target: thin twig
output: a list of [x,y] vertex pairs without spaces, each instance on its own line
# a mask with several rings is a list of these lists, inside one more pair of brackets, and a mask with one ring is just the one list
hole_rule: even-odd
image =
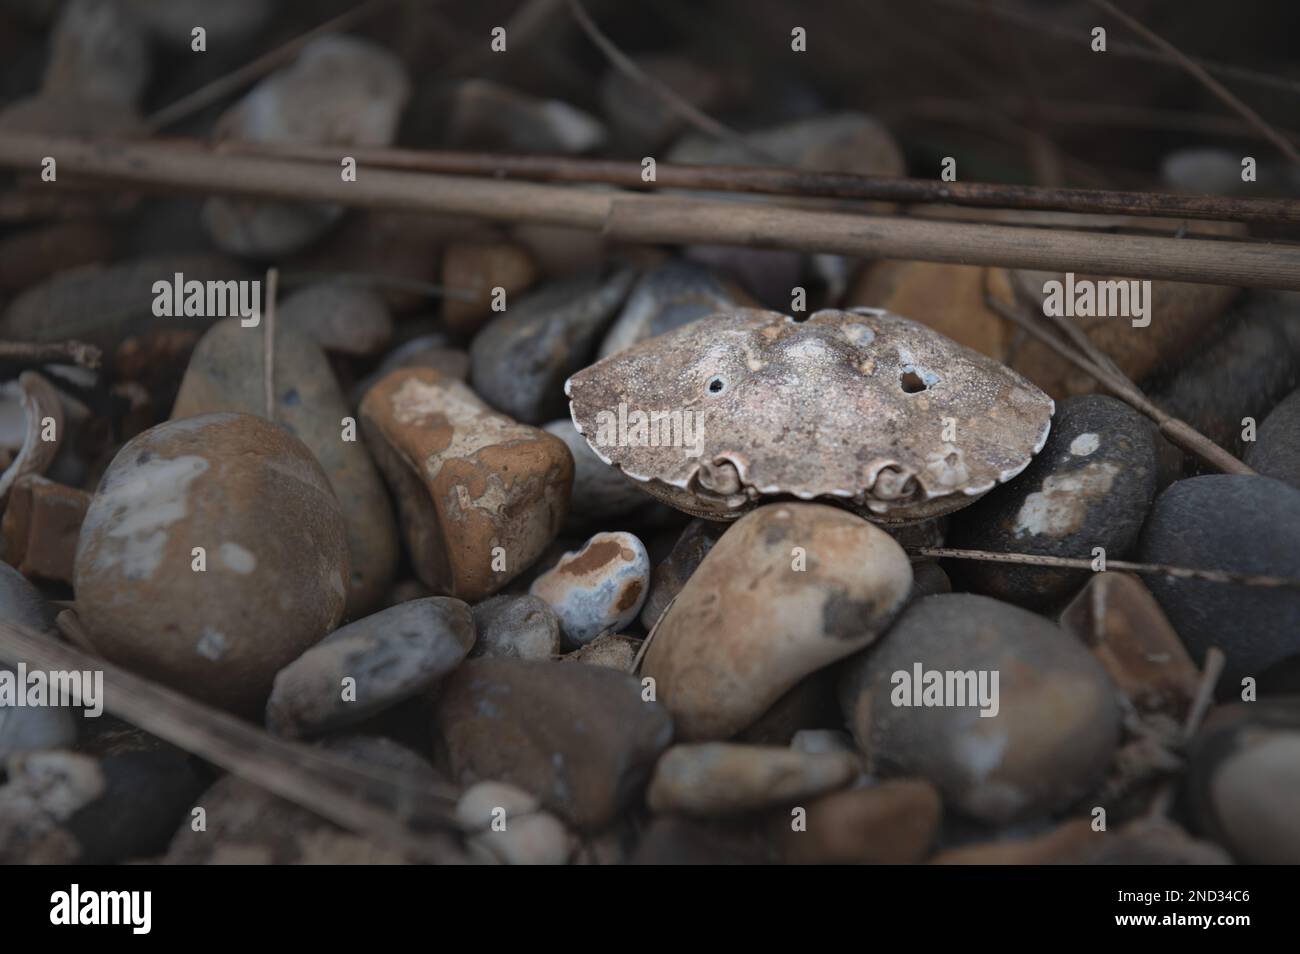
[[266,412],[268,419],[274,422],[276,418],[274,376],[276,302],[278,287],[278,268],[268,268],[266,275],[266,304],[264,316],[264,381]]
[[[1213,569],[1204,569],[1132,562],[1107,559],[1106,564],[1107,569],[1147,574],[1164,575],[1187,579],[1194,579],[1217,583],[1300,590],[1300,579]],[[1094,561],[1090,558],[1070,558],[1035,554],[935,547],[917,547],[909,550],[918,555],[935,559],[945,558],[1069,569],[1092,570]]]
[[[966,10],[979,17],[992,15],[1070,44],[1080,44],[1079,29],[1054,24],[1027,13],[982,0],[932,0],[942,5]],[[1300,82],[1232,64],[1188,56],[1187,59],[1213,73],[1255,84],[1294,93],[1300,93]],[[1164,54],[1139,45],[1120,41],[1107,41],[1107,55],[1115,55],[1168,65],[1179,66],[1178,62]]]
[[1078,368],[1091,376],[1105,389],[1154,421],[1163,436],[1182,450],[1196,457],[1209,467],[1224,473],[1254,475],[1255,471],[1184,421],[1168,414],[1152,402],[1126,378],[1110,372],[1049,333],[1017,308],[1003,303],[988,289],[988,275],[985,275],[985,303],[998,314],[1026,331]]
[[1226,664],[1225,654],[1217,647],[1209,647],[1202,670],[1202,675],[1196,694],[1188,711],[1182,730],[1182,742],[1187,743],[1195,736],[1213,700],[1214,690],[1218,683]]
[[[686,189],[904,203],[929,203],[986,208],[1057,211],[1098,214],[1300,224],[1300,201],[1292,199],[1252,198],[966,182],[829,172],[782,167],[657,163],[655,183],[644,182],[639,162],[560,156],[538,156],[380,148],[350,147],[348,153],[369,167],[545,182],[602,183],[633,189]],[[339,148],[305,143],[255,143],[231,140],[213,146],[217,153],[306,159],[338,166]],[[170,139],[177,144],[203,150],[207,145],[196,141]]]
[[677,597],[675,595],[665,607],[643,641],[633,661],[631,672],[634,674],[638,673],[644,657],[648,650],[655,636]]
[[392,171],[379,169],[340,190],[337,172],[321,163],[227,155],[153,142],[87,142],[25,133],[0,136],[0,166],[35,164],[45,155],[59,154],[61,171],[69,180],[120,189],[123,182],[141,190],[193,192],[334,203],[358,207],[457,214],[501,222],[559,225],[602,232],[615,243],[733,245],[852,256],[987,265],[1300,291],[1300,246],[1229,239],[1100,234],[1061,228],[1032,228],[994,223],[929,221],[916,217],[856,214],[702,198],[640,194]]
[[95,346],[74,340],[64,342],[50,343],[35,343],[0,341],[0,361],[15,361],[33,364],[58,363],[70,361],[75,364],[88,369],[98,369],[102,363],[102,352]]
[[709,136],[728,142],[765,161],[775,161],[774,157],[754,144],[737,131],[716,120],[689,102],[664,83],[646,72],[616,46],[613,42],[596,24],[579,0],[568,0],[573,17],[588,37],[605,55],[616,68],[660,99],[687,123]]
[[242,89],[281,66],[293,60],[304,47],[320,37],[349,30],[376,14],[393,0],[370,0],[316,27],[237,69],[214,80],[155,113],[147,119],[146,126],[150,131],[155,132],[173,124]]
[[427,783],[404,773],[379,766],[363,765],[335,753],[276,738],[255,726],[12,621],[0,620],[0,658],[48,670],[103,672],[103,710],[352,831],[373,838],[400,852],[418,851],[433,857],[447,857],[452,850],[448,840],[434,832],[459,829],[454,813],[456,791],[444,785]]
[[1176,61],[1204,87],[1240,116],[1280,150],[1295,165],[1300,166],[1300,154],[1292,144],[1275,130],[1254,110],[1227,89],[1203,67],[1182,53],[1179,49],[1126,12],[1118,8],[1109,0],[1089,0],[1092,4],[1114,16],[1154,46]]

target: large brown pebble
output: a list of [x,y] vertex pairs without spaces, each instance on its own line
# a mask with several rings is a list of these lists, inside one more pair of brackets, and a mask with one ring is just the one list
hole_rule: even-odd
[[[399,556],[398,530],[384,486],[356,427],[337,383],[327,357],[319,345],[304,333],[280,326],[274,351],[276,420],[310,449],[329,479],[347,524],[351,571],[348,580],[347,618],[357,619],[376,609],[393,580]],[[233,317],[215,324],[203,337],[190,360],[173,409],[173,419],[224,411],[261,414],[265,406],[263,382],[265,335],[262,328],[245,328]]]
[[388,375],[367,393],[361,405],[362,424],[371,450],[397,496],[407,543],[419,578],[436,592],[475,602],[497,591],[537,559],[558,533],[566,515],[573,476],[573,460],[562,440],[492,411],[463,383],[428,369],[404,369]]
[[[108,659],[213,704],[241,711],[258,708],[266,701],[275,673],[335,628],[343,613],[348,573],[346,526],[329,482],[309,450],[286,431],[259,418],[240,414],[212,414],[158,425],[127,443],[111,463],[87,512],[77,553],[75,580],[78,614],[96,648]],[[194,547],[204,547],[205,571],[196,572]]]
[[[442,285],[450,292],[443,302],[443,320],[451,331],[466,338],[472,337],[492,314],[494,289],[502,288],[507,302],[530,286],[538,278],[538,269],[530,253],[520,245],[504,242],[487,243],[460,242],[449,245],[444,251],[442,261]],[[466,293],[467,297],[452,297],[452,292]]]
[[[1120,708],[1116,691],[1102,667],[1081,644],[1046,619],[1006,603],[970,594],[942,594],[912,602],[880,644],[846,664],[841,687],[842,709],[859,746],[868,757],[868,770],[879,775],[921,776],[936,785],[949,806],[980,821],[1000,823],[1062,809],[1100,784],[1118,743]],[[945,692],[936,694],[930,677],[937,672]],[[966,698],[956,697],[959,675]]]
[[[916,320],[951,338],[960,344],[1000,361],[1007,360],[1013,327],[985,302],[986,283],[998,281],[1006,285],[1005,272],[967,265],[910,261],[881,260],[866,268],[848,292],[845,307],[857,306],[878,307]],[[999,297],[1010,298],[1008,287]]]
[[820,504],[794,503],[763,506],[741,518],[718,540],[662,618],[644,659],[643,673],[656,680],[658,697],[672,712],[683,740],[717,740],[729,738],[752,723],[801,678],[869,644],[883,631],[906,600],[913,580],[907,554],[886,532],[844,510]]
[[454,781],[466,785],[485,780],[505,781],[537,796],[545,806],[583,829],[598,829],[612,821],[640,792],[658,755],[672,742],[672,720],[661,705],[644,699],[641,684],[633,677],[604,667],[499,658],[467,660],[444,684],[435,715],[438,744]]

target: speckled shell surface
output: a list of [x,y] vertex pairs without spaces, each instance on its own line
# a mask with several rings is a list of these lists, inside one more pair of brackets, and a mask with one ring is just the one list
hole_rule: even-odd
[[1017,373],[913,321],[878,309],[816,312],[803,321],[771,311],[739,309],[711,316],[604,359],[572,376],[566,384],[574,424],[601,458],[641,483],[646,491],[683,511],[715,519],[732,519],[768,498],[836,499],[879,523],[900,523],[926,519],[956,510],[1020,473],[1045,443],[1054,409],[1053,400]]

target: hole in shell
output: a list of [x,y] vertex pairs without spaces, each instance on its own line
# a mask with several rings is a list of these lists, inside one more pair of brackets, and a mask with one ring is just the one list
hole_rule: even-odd
[[723,393],[726,389],[726,381],[722,376],[714,375],[707,380],[706,385],[706,389],[709,394],[716,395]]
[[900,386],[903,391],[910,394],[921,392],[927,389],[927,385],[917,373],[909,370],[903,372],[900,376]]

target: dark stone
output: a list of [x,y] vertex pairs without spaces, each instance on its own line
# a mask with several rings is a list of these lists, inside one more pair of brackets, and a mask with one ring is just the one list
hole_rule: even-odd
[[673,734],[672,720],[663,705],[642,700],[642,686],[636,678],[604,667],[500,658],[483,658],[468,661],[444,683],[436,708],[435,721],[441,758],[454,781],[465,786],[487,780],[510,783],[538,797],[542,804],[585,830],[605,826],[640,793],[659,754],[670,744]]
[[1297,390],[1276,406],[1258,427],[1255,442],[1248,445],[1245,461],[1249,466],[1261,474],[1280,480],[1300,490],[1300,390]]
[[[1118,400],[1100,395],[1084,395],[1060,403],[1047,443],[1023,474],[953,516],[949,537],[951,547],[1091,559],[1095,547],[1103,547],[1107,559],[1123,559],[1132,553],[1156,489],[1156,455],[1154,430],[1146,418]],[[975,561],[957,561],[949,568],[962,584],[975,591],[1035,609],[1065,600],[1085,582],[1090,570],[1067,570]]]
[[[1158,496],[1141,539],[1141,558],[1144,562],[1300,578],[1300,490],[1267,477],[1244,475],[1206,475],[1176,482]],[[1300,593],[1294,589],[1271,588],[1151,575],[1146,582],[1198,665],[1212,645],[1225,652],[1228,661],[1220,685],[1222,692],[1234,692],[1244,676],[1258,677],[1264,669],[1300,652]]]
[[565,379],[587,364],[599,339],[627,295],[636,273],[624,268],[608,276],[598,272],[552,283],[515,304],[508,303],[506,312],[486,326],[475,338],[470,349],[472,386],[493,407],[524,423],[539,424],[566,415]]

